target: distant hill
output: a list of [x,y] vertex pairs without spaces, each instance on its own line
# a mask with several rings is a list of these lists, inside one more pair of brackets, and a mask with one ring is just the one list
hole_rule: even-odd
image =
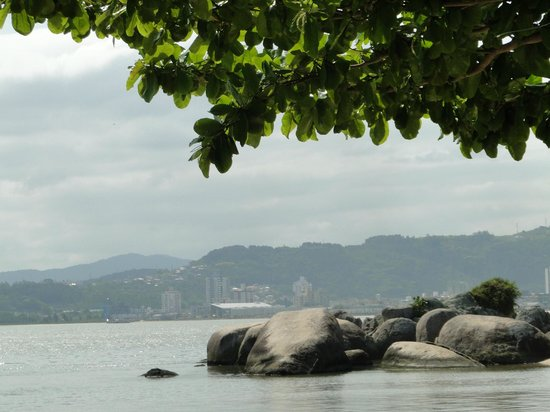
[[373,297],[379,293],[385,296],[396,297],[426,293],[447,291],[455,293],[468,289],[489,278],[499,276],[515,281],[523,291],[544,292],[544,268],[550,266],[550,227],[541,227],[534,230],[507,236],[495,236],[486,232],[460,236],[446,236],[406,237],[400,235],[371,237],[361,245],[343,246],[338,244],[306,243],[299,247],[233,246],[215,250],[190,265],[205,276],[228,276],[232,285],[260,283],[267,284],[289,291],[292,285],[300,276],[304,276],[317,288],[325,289],[332,298],[353,297]]
[[51,279],[55,281],[81,281],[99,278],[105,276],[134,270],[149,269],[174,269],[188,264],[191,260],[164,255],[152,255],[146,256],[138,254],[126,254],[112,257],[92,263],[78,265],[60,269],[36,270],[24,270],[4,272],[0,272],[0,282],[6,282],[11,283],[19,281],[30,281],[37,282],[47,279]]

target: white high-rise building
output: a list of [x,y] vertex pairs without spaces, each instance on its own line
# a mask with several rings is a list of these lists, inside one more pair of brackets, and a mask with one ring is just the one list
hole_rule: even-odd
[[302,307],[313,303],[314,297],[312,284],[306,280],[302,275],[299,280],[293,283],[293,305],[297,307]]
[[182,312],[181,307],[181,292],[174,290],[169,290],[164,292],[161,296],[162,310],[163,313],[174,313],[178,314]]
[[229,281],[227,277],[212,277],[214,278],[206,277],[206,304],[219,303],[227,303],[231,300],[230,295]]

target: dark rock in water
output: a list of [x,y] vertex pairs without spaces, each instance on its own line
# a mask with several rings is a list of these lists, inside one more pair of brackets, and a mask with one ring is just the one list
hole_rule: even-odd
[[439,308],[430,311],[424,314],[418,321],[416,327],[416,341],[421,342],[434,342],[444,324],[450,319],[460,314],[456,310]]
[[538,306],[527,308],[523,308],[519,310],[516,316],[516,320],[522,320],[536,327],[545,333],[550,331],[550,313]]
[[449,349],[432,344],[417,342],[395,342],[387,349],[382,360],[382,367],[389,367],[418,368],[473,368],[484,367],[481,363],[457,353]]
[[254,324],[250,325],[242,326],[232,326],[220,329],[212,334],[207,344],[207,365],[233,365],[237,362],[240,348],[246,333]]
[[254,374],[272,374],[289,375],[344,371],[350,370],[351,366],[344,350],[342,331],[335,317],[326,310],[322,309],[306,309],[308,310],[280,312],[273,316],[261,329],[254,345],[248,355],[245,371]]
[[416,341],[416,324],[413,320],[406,318],[394,318],[388,320],[378,327],[376,331],[373,333],[372,337],[377,346],[379,356],[383,356],[384,353],[392,343],[400,341]]
[[356,324],[349,321],[338,318],[337,320],[343,334],[344,350],[360,349],[366,352],[367,348],[365,338],[365,334],[363,330],[358,326]]
[[351,365],[353,369],[361,369],[372,365],[373,363],[368,353],[363,350],[359,349],[355,349],[351,350],[346,350],[345,353],[348,358]]
[[450,348],[466,355],[486,365],[497,364],[515,364],[537,362],[550,358],[550,339],[535,327],[524,321],[503,317],[475,315],[459,315],[446,322],[439,333],[436,343]]
[[168,378],[178,376],[178,374],[174,372],[167,370],[157,368],[153,368],[141,376],[143,376],[147,378]]

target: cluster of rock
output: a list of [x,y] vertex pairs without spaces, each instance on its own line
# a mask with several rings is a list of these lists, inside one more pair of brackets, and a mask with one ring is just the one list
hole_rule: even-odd
[[429,300],[426,313],[418,318],[412,308],[387,308],[379,316],[363,322],[344,313],[331,314],[328,310],[320,309],[280,312],[264,323],[225,328],[217,331],[211,337],[207,346],[207,365],[239,365],[246,373],[259,374],[302,374],[343,371],[367,367],[375,363],[384,367],[433,368],[474,368],[497,364],[517,364],[539,362],[550,358],[550,314],[540,308],[533,308],[519,312],[515,319],[505,317],[479,307],[465,294],[444,303],[436,300]]

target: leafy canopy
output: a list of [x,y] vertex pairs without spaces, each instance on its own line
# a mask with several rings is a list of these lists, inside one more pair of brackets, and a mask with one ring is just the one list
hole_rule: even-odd
[[36,23],[46,23],[53,33],[69,33],[77,43],[94,31],[99,38],[109,37],[122,41],[138,51],[141,57],[132,68],[127,83],[128,90],[136,84],[139,95],[148,103],[159,90],[171,96],[177,108],[186,108],[192,97],[205,94],[211,104],[211,116],[197,120],[193,128],[198,136],[191,144],[195,148],[190,160],[197,160],[202,173],[207,177],[212,163],[222,173],[229,169],[240,145],[259,146],[262,137],[272,134],[276,119],[280,114],[283,135],[295,134],[300,141],[315,140],[317,136],[333,132],[357,139],[367,133],[377,146],[388,138],[388,123],[391,119],[405,139],[416,138],[423,118],[429,118],[441,128],[442,135],[452,135],[464,156],[483,151],[490,157],[496,157],[499,145],[505,147],[515,160],[522,158],[531,131],[550,148],[550,17],[547,0],[116,0],[0,0],[0,28],[9,14],[14,29],[24,35],[29,34]]

